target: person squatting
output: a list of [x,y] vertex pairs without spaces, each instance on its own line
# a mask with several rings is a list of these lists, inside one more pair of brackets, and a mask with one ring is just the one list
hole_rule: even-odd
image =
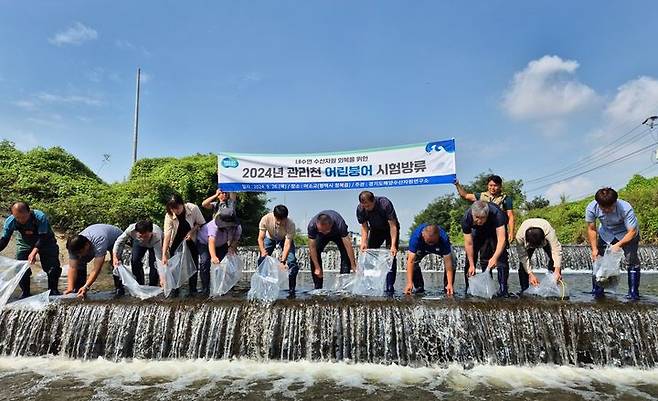
[[[93,224],[67,240],[68,264],[66,294],[74,293],[83,298],[98,278],[109,251],[113,268],[122,265],[127,249],[131,249],[129,263],[138,284],[162,285],[156,266],[156,259],[166,268],[170,257],[186,248],[194,261],[196,273],[189,278],[189,294],[208,296],[210,291],[210,266],[219,263],[229,254],[236,254],[243,230],[238,215],[238,198],[236,193],[218,191],[203,201],[201,207],[212,211],[212,219],[206,221],[199,207],[174,194],[166,202],[163,229],[146,218],[131,224],[124,230],[109,224]],[[489,269],[498,280],[498,297],[509,297],[509,248],[514,241],[519,259],[518,276],[522,292],[540,283],[532,269],[531,260],[535,250],[542,249],[548,257],[548,268],[557,281],[561,279],[562,247],[551,224],[546,219],[530,218],[523,221],[516,232],[512,198],[502,191],[502,180],[497,174],[487,177],[487,192],[469,193],[456,179],[455,186],[460,197],[471,203],[460,221],[466,256],[463,268],[467,289],[469,276]],[[631,205],[618,197],[617,192],[610,187],[597,190],[594,200],[586,206],[585,217],[592,260],[600,258],[608,247],[615,252],[623,252],[628,276],[628,299],[639,300],[640,266],[638,247],[640,237],[638,221]],[[38,261],[47,276],[47,285],[52,295],[59,295],[58,284],[62,272],[57,241],[46,214],[20,201],[12,205],[0,238],[0,251],[4,250],[16,232],[16,259],[34,264]],[[355,217],[361,226],[360,251],[384,247],[389,250],[393,260],[386,277],[385,293],[394,294],[400,237],[400,225],[393,202],[386,197],[365,190],[359,194]],[[444,291],[448,296],[454,293],[456,263],[449,237],[445,229],[439,225],[426,222],[412,228],[406,258],[406,283],[403,290],[404,294],[421,294],[426,290],[419,262],[429,254],[440,255],[444,264]],[[335,210],[322,210],[309,220],[307,231],[312,282],[315,289],[323,288],[324,276],[321,255],[329,243],[334,243],[340,256],[340,273],[354,273],[358,268],[348,225],[343,217]],[[266,256],[277,255],[281,268],[287,270],[290,297],[295,295],[299,270],[295,243],[296,227],[285,205],[277,205],[261,218],[258,227],[259,265]],[[20,280],[21,298],[30,296],[30,268]],[[113,276],[116,296],[122,296],[126,293],[116,272]],[[592,278],[592,294],[597,298],[604,296],[604,289]],[[150,273],[145,278],[143,261],[146,257]],[[178,290],[174,290],[171,296],[178,296]]]

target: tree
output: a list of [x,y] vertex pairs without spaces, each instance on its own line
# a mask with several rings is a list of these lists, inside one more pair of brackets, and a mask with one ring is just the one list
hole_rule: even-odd
[[550,203],[549,200],[540,195],[541,196],[535,196],[532,201],[527,201],[525,205],[527,210],[542,209],[540,208],[548,207]]
[[[70,233],[75,233],[92,224],[99,223],[112,224],[124,228],[138,220],[148,218],[162,227],[165,211],[164,204],[171,193],[179,193],[185,201],[198,204],[211,193],[215,192],[217,185],[217,157],[210,154],[176,158],[141,159],[134,167],[127,181],[108,185],[79,160],[61,148],[36,148],[26,152],[19,151],[10,141],[0,141],[0,206],[4,211],[16,200],[27,201],[34,207],[47,213],[54,228]],[[262,193],[241,193],[239,197],[238,212],[243,228],[242,244],[256,245],[259,218],[266,213],[266,200]],[[205,212],[207,221],[212,217],[210,212]]]
[[567,203],[568,201],[568,197],[566,193],[561,193],[559,197],[559,204],[561,204],[562,205]]
[[[423,210],[415,216],[410,232],[416,227],[423,223],[437,224],[444,228],[449,234],[452,242],[460,243],[464,240],[461,231],[461,221],[464,214],[470,205],[470,202],[461,199],[458,195],[448,194],[435,199]],[[514,205],[520,205],[525,203],[525,195],[522,190],[523,186],[522,180],[503,180],[503,192],[512,198]],[[487,192],[487,178],[491,175],[491,171],[479,173],[469,184],[462,184],[468,193]]]

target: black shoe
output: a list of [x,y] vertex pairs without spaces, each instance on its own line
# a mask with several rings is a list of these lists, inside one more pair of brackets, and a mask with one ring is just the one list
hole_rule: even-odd
[[119,289],[115,289],[114,296],[114,298],[120,298],[124,296],[125,296],[125,289],[123,288],[117,288]]
[[23,299],[27,298],[31,296],[31,293],[29,292],[22,292],[19,298],[19,299]]
[[386,294],[389,295],[393,295],[395,292],[394,287],[388,287],[385,291]]
[[50,292],[50,296],[59,296],[63,294],[55,288],[56,289],[51,289]]
[[424,288],[419,288],[415,290],[415,293],[418,294],[423,294],[425,292]]

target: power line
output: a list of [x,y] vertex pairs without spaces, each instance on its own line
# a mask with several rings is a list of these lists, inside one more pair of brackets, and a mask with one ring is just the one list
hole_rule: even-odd
[[611,150],[607,150],[611,145],[604,146],[598,150],[600,151],[594,153],[591,161],[586,162],[579,166],[571,168],[563,172],[556,174],[549,178],[541,180],[537,180],[536,183],[545,182],[549,180],[558,181],[563,180],[565,175],[577,173],[584,168],[588,168],[593,163],[598,161],[597,159],[604,157],[608,159],[619,155],[622,151],[626,150],[625,148],[629,143],[637,144],[644,139],[639,137],[651,130],[647,128],[646,130],[641,131],[619,143],[614,145],[615,147]]
[[636,150],[632,152],[602,164],[596,166],[579,173],[542,185],[529,190],[526,192],[531,193],[546,188],[558,183],[572,179],[596,170],[631,158],[636,155],[658,144],[658,142],[654,142],[649,145]]
[[[573,173],[575,169],[586,167],[592,162],[603,156],[609,157],[623,150],[622,146],[636,140],[649,131],[653,131],[658,116],[652,115],[642,122],[617,137],[612,141],[602,146],[597,150],[591,154],[581,158],[569,164],[564,167],[543,176],[524,181],[527,183],[537,183],[549,180],[553,180],[562,175]],[[647,128],[629,137],[632,134],[643,125]]]
[[636,173],[636,174],[641,175],[647,172],[656,167],[658,167],[658,164],[652,164],[646,168]]
[[571,170],[582,164],[590,161],[604,153],[606,148],[614,144],[629,135],[642,126],[642,124],[638,124],[638,125],[634,127],[615,139],[615,140],[605,145],[600,149],[592,154],[581,158],[574,162],[564,167],[546,175],[525,181],[525,183],[530,183],[544,180],[544,179],[552,177],[562,172]]
[[586,168],[593,162],[602,157],[608,157],[613,156],[624,150],[623,147],[630,143],[632,143],[651,130],[648,128],[640,131],[631,136],[627,136],[640,127],[638,126],[625,134],[614,141],[602,146],[596,151],[589,155],[580,159],[576,162],[570,164],[550,174],[531,180],[526,181],[526,183],[537,183],[550,180],[554,180],[561,176],[568,174],[573,174],[575,170]]

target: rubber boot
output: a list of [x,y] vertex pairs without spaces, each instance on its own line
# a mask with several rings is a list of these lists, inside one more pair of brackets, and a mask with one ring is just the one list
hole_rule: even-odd
[[389,271],[387,274],[386,279],[386,288],[385,292],[389,295],[393,295],[395,291],[394,288],[395,281],[396,277],[396,273],[394,272]]
[[600,299],[604,297],[604,288],[598,285],[595,276],[592,276],[592,295],[593,293],[595,299]]
[[115,289],[115,296],[116,298],[121,297],[125,295],[125,290],[122,282],[119,276],[113,275],[112,275],[114,283]]
[[296,276],[289,276],[288,279],[289,287],[287,299],[292,299],[296,298]]
[[196,296],[197,292],[197,273],[194,273],[189,279],[189,290],[188,297],[192,297]]
[[201,295],[207,298],[210,294],[210,271],[202,271],[198,274],[200,275],[201,283]]
[[425,292],[424,287],[424,280],[419,263],[415,263],[413,268],[412,277],[412,281],[415,289],[415,293],[418,294],[422,294]]
[[52,270],[47,274],[48,280],[48,288],[50,291],[50,295],[53,296],[57,296],[62,294],[58,291],[58,283],[59,277],[56,277],[54,273],[53,275],[53,270]]
[[500,297],[507,297],[509,296],[508,289],[508,271],[505,269],[500,267],[496,269],[497,271],[497,275],[499,286],[499,290],[497,296]]
[[323,287],[323,277],[320,277],[313,275],[314,289],[322,289]]
[[519,266],[518,273],[519,281],[521,289],[521,294],[529,288],[529,276],[524,267],[520,264]]
[[640,278],[641,272],[639,266],[633,266],[628,268],[627,275],[628,273],[628,287],[629,289],[626,298],[632,300],[639,300],[639,292]]
[[22,277],[19,283],[19,286],[22,292],[19,299],[23,299],[28,297],[31,296],[30,285],[30,277],[29,272],[26,272]]
[[294,294],[296,291],[296,276],[289,276],[288,280],[289,284],[289,293]]

